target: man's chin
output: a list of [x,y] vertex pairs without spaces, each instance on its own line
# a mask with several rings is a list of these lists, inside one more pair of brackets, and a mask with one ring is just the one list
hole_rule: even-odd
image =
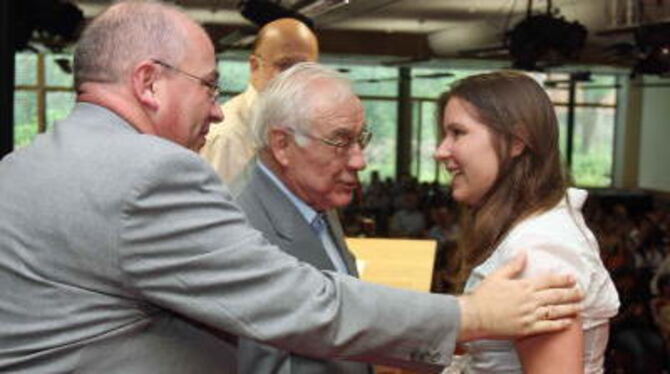
[[331,201],[333,206],[332,208],[341,208],[346,206],[350,204],[353,199],[353,193],[351,192],[344,192],[339,194]]

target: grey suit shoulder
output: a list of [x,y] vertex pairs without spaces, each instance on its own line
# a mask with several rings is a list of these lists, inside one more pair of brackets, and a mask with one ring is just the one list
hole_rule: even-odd
[[[252,226],[263,232],[270,242],[277,245],[284,251],[322,270],[334,271],[335,269],[320,240],[297,209],[286,196],[260,169],[254,159],[253,166],[247,168],[245,182],[236,181],[240,193],[236,198],[249,219]],[[240,338],[239,347],[239,366],[241,374],[318,374],[322,373],[337,374],[368,374],[374,372],[370,365],[348,361],[322,360],[302,356]],[[328,225],[344,260],[350,275],[357,276],[354,257],[349,252],[343,239],[343,234],[335,212],[330,212],[327,216]]]
[[[236,366],[235,336],[243,336],[294,351],[320,357],[339,356],[419,369],[438,370],[438,365],[448,363],[459,328],[457,301],[451,297],[415,294],[362,283],[342,275],[322,273],[277,250],[257,231],[249,227],[247,220],[217,176],[198,155],[153,135],[141,135],[120,117],[101,106],[78,103],[70,117],[55,125],[55,129],[0,162],[0,280],[0,372],[39,373],[234,373]],[[356,324],[344,323],[343,315],[356,316]],[[412,310],[396,307],[414,303]],[[373,340],[363,332],[374,331]]]

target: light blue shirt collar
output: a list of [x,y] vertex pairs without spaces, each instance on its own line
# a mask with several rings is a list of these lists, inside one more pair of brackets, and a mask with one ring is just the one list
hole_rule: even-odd
[[297,209],[306,221],[318,236],[335,270],[342,273],[348,274],[349,272],[345,263],[333,239],[326,228],[326,223],[324,219],[315,220],[320,214],[289,190],[283,182],[268,168],[259,160],[257,162],[259,168],[288,198]]
[[260,170],[283,192],[297,209],[304,218],[309,225],[311,226],[318,214],[318,212],[308,205],[302,200],[289,190],[283,182],[267,167],[259,160],[256,160]]

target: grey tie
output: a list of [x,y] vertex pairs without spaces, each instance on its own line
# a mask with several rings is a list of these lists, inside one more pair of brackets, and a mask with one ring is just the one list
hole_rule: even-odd
[[348,270],[327,228],[327,223],[325,217],[325,213],[322,212],[317,214],[310,225],[321,241],[335,269],[339,272],[348,274]]

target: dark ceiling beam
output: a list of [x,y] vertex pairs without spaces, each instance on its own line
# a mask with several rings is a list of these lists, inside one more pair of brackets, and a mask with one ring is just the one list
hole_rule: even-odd
[[428,57],[432,54],[428,42],[427,36],[423,34],[405,33],[395,33],[364,31],[321,30],[317,33],[322,53],[346,54],[369,55],[379,55],[413,57]]
[[[426,35],[411,33],[395,33],[371,31],[362,31],[334,30],[316,30],[320,45],[321,53],[329,54],[373,55],[380,56],[411,57],[430,57],[431,53]],[[252,27],[245,27],[210,24],[206,24],[205,27],[210,36],[214,41],[217,52],[221,52],[230,48],[220,41],[229,42],[231,35],[253,35],[256,30]],[[245,49],[239,46],[235,49]]]

